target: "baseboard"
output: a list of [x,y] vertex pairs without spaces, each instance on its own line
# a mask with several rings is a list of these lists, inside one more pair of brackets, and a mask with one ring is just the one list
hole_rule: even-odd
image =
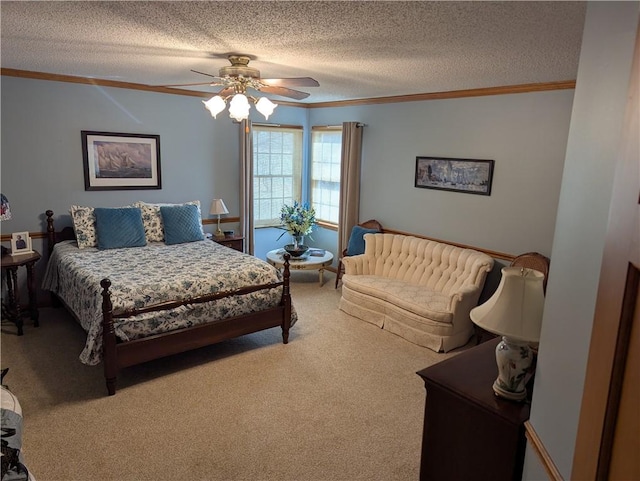
[[533,450],[536,454],[538,459],[544,468],[551,481],[564,481],[564,479],[555,465],[549,454],[537,433],[530,422],[531,421],[526,421],[524,425],[525,427],[525,434],[527,439],[530,443]]

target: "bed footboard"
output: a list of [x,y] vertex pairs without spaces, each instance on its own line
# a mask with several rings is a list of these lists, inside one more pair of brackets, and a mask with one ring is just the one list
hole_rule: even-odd
[[[114,314],[110,290],[111,283],[109,279],[103,279],[100,284],[102,288],[103,334],[103,351],[104,375],[109,395],[115,395],[117,374],[121,368],[210,345],[247,334],[274,327],[281,326],[283,343],[288,344],[292,310],[291,305],[289,257],[286,253],[282,282],[245,287],[237,290],[216,293],[178,301],[170,301],[137,309],[130,309]],[[261,290],[282,287],[282,297],[279,305],[269,309],[245,315],[198,325],[192,327],[125,342],[118,342],[115,334],[114,319],[124,319],[148,312],[154,312],[171,309],[183,306],[214,301],[226,297],[247,294]]]

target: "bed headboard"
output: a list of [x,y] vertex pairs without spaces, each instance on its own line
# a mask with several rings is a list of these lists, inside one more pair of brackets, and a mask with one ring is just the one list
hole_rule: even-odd
[[57,232],[55,230],[53,217],[54,213],[52,210],[48,210],[45,212],[47,219],[47,230],[48,252],[49,256],[50,256],[56,243],[66,240],[76,240],[75,233],[72,227],[68,226],[63,228],[61,231]]

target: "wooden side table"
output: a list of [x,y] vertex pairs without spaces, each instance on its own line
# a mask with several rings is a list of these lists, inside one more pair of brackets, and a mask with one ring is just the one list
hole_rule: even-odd
[[225,246],[239,251],[244,253],[244,237],[240,236],[231,236],[233,237],[218,238],[212,237],[212,240],[217,243]]
[[6,255],[1,257],[1,268],[7,272],[7,284],[8,302],[6,306],[9,319],[16,324],[19,336],[23,335],[23,327],[22,314],[20,306],[20,298],[17,277],[18,267],[26,266],[27,276],[27,283],[29,307],[30,318],[34,321],[34,326],[39,328],[39,313],[37,307],[37,296],[36,291],[34,266],[42,256],[36,251],[29,253],[14,255]]
[[495,358],[495,348],[501,338],[496,338],[418,372],[425,382],[427,397],[425,411],[420,477],[420,481],[475,480],[499,481],[501,480],[521,480],[526,445],[524,423],[529,417],[530,405],[501,399],[495,396],[492,385],[497,375],[497,366]]

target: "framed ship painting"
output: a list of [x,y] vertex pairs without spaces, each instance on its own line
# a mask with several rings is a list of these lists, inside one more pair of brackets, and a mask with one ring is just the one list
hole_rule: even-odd
[[85,186],[85,190],[118,190],[161,189],[160,152],[160,144],[159,135],[112,133],[102,132],[82,131],[82,140]]

